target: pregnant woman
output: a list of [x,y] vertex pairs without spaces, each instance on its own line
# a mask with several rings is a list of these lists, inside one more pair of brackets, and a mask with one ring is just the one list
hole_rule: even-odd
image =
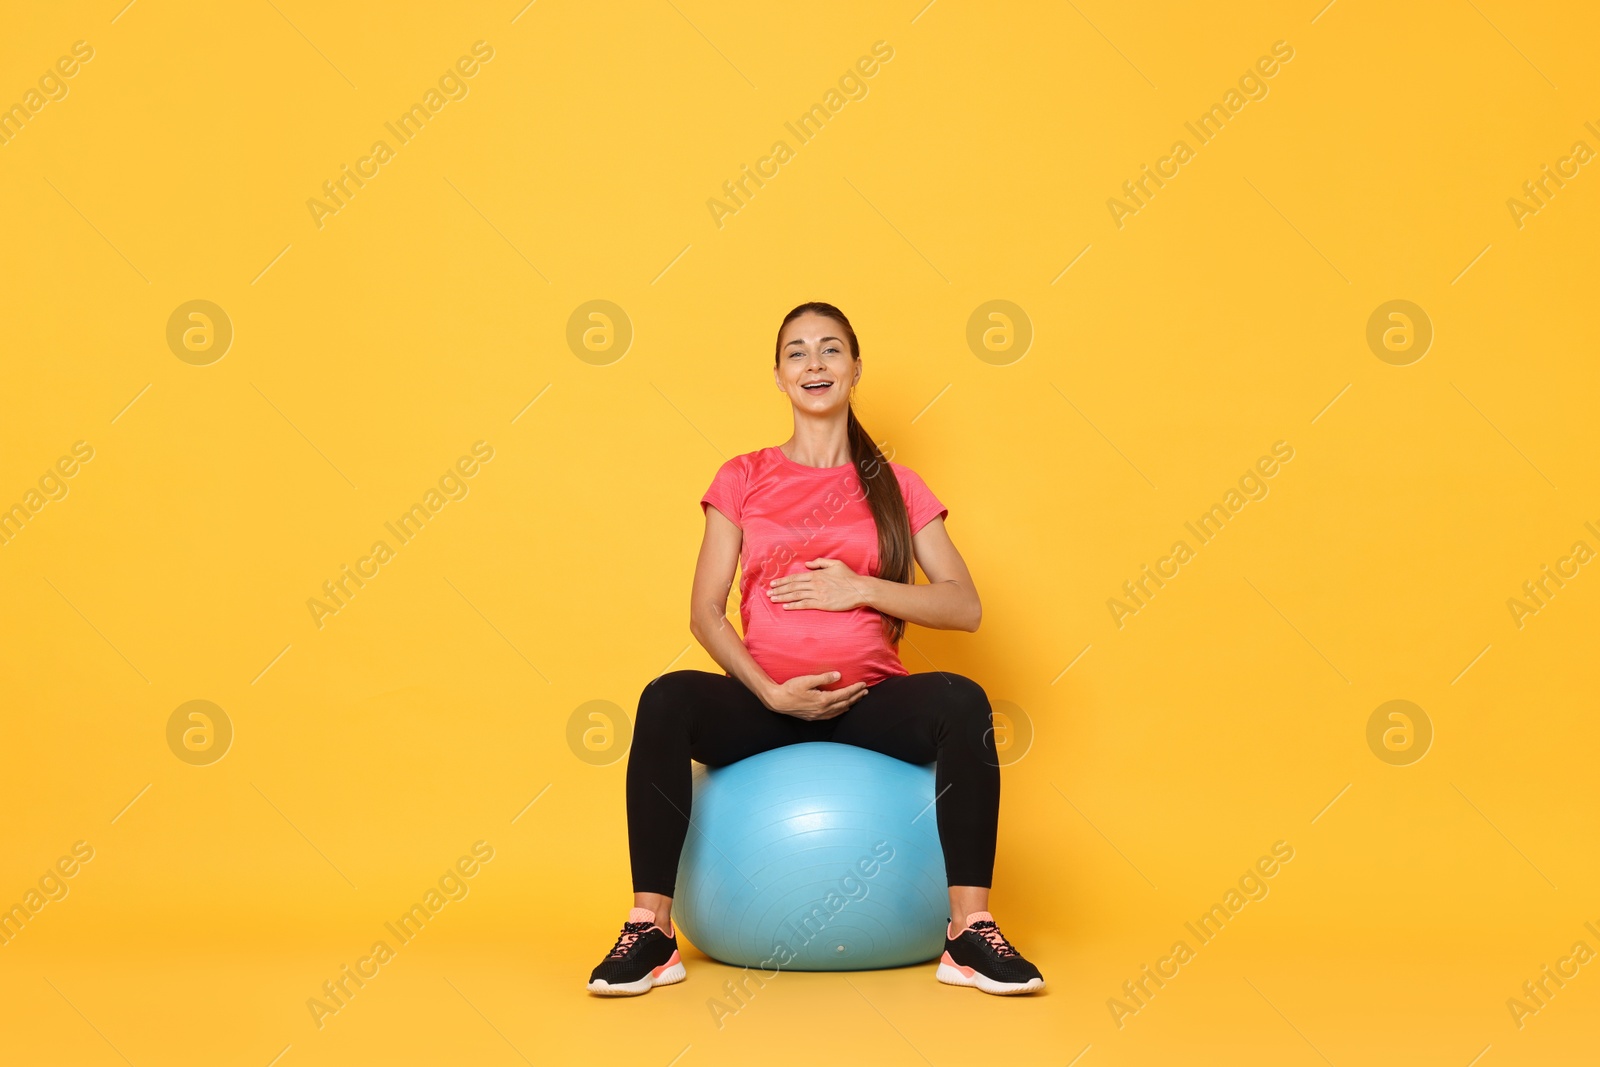
[[[886,460],[851,410],[850,395],[863,372],[856,334],[839,308],[815,301],[795,308],[783,319],[777,338],[774,381],[793,406],[794,435],[782,445],[736,456],[722,465],[701,501],[707,521],[692,586],[690,630],[726,674],[678,669],[648,683],[639,701],[627,772],[626,803],[634,904],[612,949],[590,975],[590,993],[633,996],[686,978],[670,915],[679,858],[687,837],[692,797],[691,759],[715,768],[786,744],[819,741],[858,745],[916,764],[936,763],[936,817],[949,887],[950,917],[936,979],[994,994],[1026,993],[1043,987],[1042,975],[1001,933],[987,906],[996,846],[1000,777],[987,694],[975,681],[949,672],[908,674],[896,650],[906,623],[975,632],[982,610],[970,574],[941,521],[948,512],[914,471]],[[725,615],[736,563],[741,565],[742,640]],[[914,584],[913,555],[930,583]]]

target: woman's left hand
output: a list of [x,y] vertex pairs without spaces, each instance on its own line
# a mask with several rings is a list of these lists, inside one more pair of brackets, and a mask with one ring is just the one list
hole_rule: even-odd
[[817,609],[831,611],[845,611],[865,606],[864,581],[848,565],[837,559],[819,558],[805,562],[808,572],[782,576],[769,582],[768,594],[771,601],[784,604],[784,610]]

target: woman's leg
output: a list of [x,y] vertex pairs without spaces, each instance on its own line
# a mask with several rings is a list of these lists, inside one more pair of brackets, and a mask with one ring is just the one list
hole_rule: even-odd
[[990,702],[981,686],[967,677],[946,672],[931,672],[884,678],[836,721],[832,741],[862,746],[914,764],[936,763],[935,787],[937,824],[945,861],[953,927],[960,931],[970,912],[987,911],[996,844],[1000,791],[1000,769],[993,736]]
[[692,797],[692,759],[710,766],[722,766],[766,750],[803,741],[824,739],[823,722],[810,722],[770,710],[737,678],[705,671],[681,670],[660,675],[646,686],[639,700],[627,769],[626,800],[631,869],[636,906],[656,911],[658,925],[667,930],[679,860],[688,831]]

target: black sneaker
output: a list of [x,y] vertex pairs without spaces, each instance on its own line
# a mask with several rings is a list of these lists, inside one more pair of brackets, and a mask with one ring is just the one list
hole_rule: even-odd
[[981,911],[968,914],[968,926],[952,939],[948,927],[945,950],[936,972],[936,979],[945,984],[975,987],[987,993],[999,995],[1012,995],[1031,992],[1043,988],[1044,981],[1038,969],[1024,958],[1000,932],[991,915]]
[[681,982],[687,977],[680,957],[674,933],[670,935],[655,923],[655,912],[633,907],[612,950],[592,972],[587,988],[589,992],[607,996],[631,996],[648,992],[653,986]]

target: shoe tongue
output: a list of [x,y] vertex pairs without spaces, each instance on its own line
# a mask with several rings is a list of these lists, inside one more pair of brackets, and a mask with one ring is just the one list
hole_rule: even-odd
[[975,911],[967,914],[967,924],[969,927],[974,924],[981,921],[994,922],[992,915],[986,911]]
[[655,913],[649,909],[635,907],[630,910],[627,920],[629,922],[644,922],[655,923]]

